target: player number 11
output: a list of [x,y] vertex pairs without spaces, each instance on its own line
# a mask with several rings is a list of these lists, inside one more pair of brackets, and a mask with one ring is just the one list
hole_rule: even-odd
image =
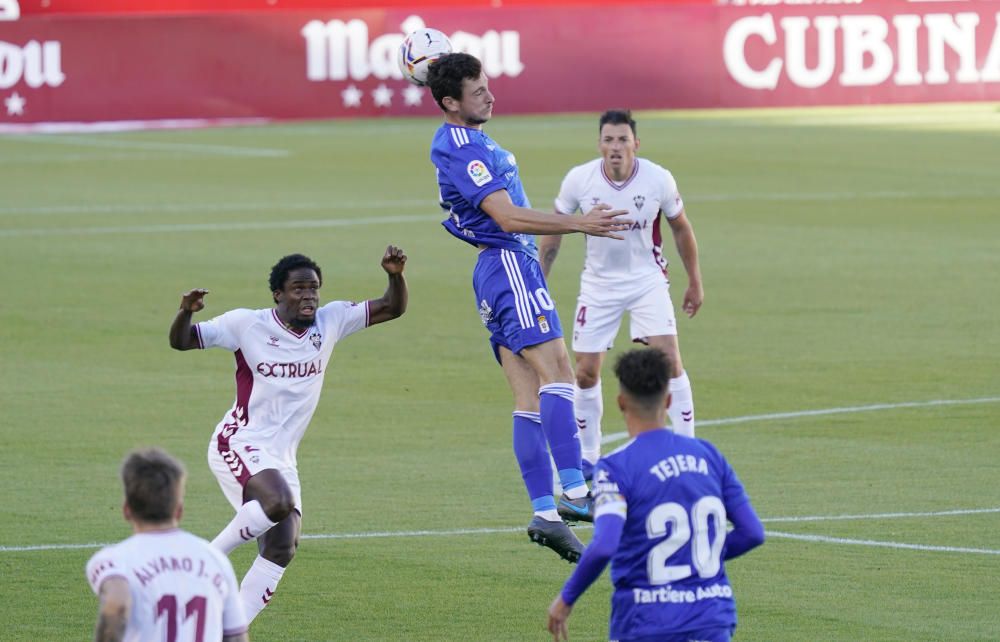
[[[176,642],[178,627],[177,600],[174,595],[166,594],[161,597],[156,606],[156,620],[165,613],[167,627],[166,642]],[[206,607],[206,598],[202,596],[194,596],[186,603],[184,616],[185,620],[195,614],[195,642],[204,642],[204,638]]]

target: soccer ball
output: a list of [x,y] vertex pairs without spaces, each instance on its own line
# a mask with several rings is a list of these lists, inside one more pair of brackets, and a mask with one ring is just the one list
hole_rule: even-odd
[[423,87],[426,83],[429,66],[440,57],[453,51],[451,42],[445,34],[438,30],[431,28],[425,28],[415,31],[405,38],[399,48],[398,59],[399,67],[406,79],[416,85]]

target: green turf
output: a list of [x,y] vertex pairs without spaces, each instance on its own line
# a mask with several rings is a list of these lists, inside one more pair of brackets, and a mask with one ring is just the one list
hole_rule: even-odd
[[[252,626],[252,637],[265,640],[545,640],[545,610],[571,568],[525,538],[528,508],[510,447],[509,394],[480,328],[469,285],[474,253],[441,230],[427,145],[435,120],[401,119],[191,131],[0,138],[0,262],[4,282],[0,316],[0,442],[4,453],[0,563],[5,640],[85,640],[92,628],[96,607],[81,570],[94,549],[10,550],[31,545],[109,542],[125,537],[116,468],[128,448],[158,443],[186,460],[190,472],[185,527],[210,538],[232,514],[205,465],[206,441],[232,398],[232,358],[221,351],[181,354],[168,349],[166,334],[182,290],[209,287],[204,318],[231,308],[268,306],[267,270],[280,255],[297,250],[314,256],[325,269],[325,299],[381,296],[386,281],[377,264],[386,243],[399,243],[409,255],[410,310],[403,319],[354,336],[337,347],[319,409],[299,452],[307,535],[385,533],[383,537],[306,538],[273,603]],[[729,565],[740,612],[738,639],[764,641],[999,640],[996,582],[1000,569],[1000,512],[898,517],[874,515],[1000,508],[1000,332],[1000,114],[995,105],[935,105],[922,107],[640,114],[641,153],[670,168],[679,182],[701,249],[707,302],[695,320],[679,319],[682,353],[693,384],[701,435],[718,443],[740,473],[772,535],[765,547]],[[590,115],[521,118],[498,115],[488,131],[517,156],[528,192],[538,207],[548,208],[566,169],[595,155],[596,119]],[[605,576],[580,602],[570,622],[572,640],[605,640],[609,587]],[[583,240],[567,237],[550,284],[564,321],[572,317]],[[710,420],[867,405],[975,399],[988,401],[712,424]],[[621,432],[607,384],[605,433]],[[254,556],[247,546],[232,555],[240,575]],[[775,518],[856,515],[850,520],[786,521]],[[677,298],[687,283],[675,259],[674,292]],[[872,541],[952,550],[919,550],[873,546]]]

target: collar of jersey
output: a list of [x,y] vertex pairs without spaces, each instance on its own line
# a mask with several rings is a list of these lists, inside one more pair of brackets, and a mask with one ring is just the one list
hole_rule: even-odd
[[601,163],[601,172],[602,176],[608,184],[616,190],[621,191],[631,183],[638,173],[640,159],[635,157],[633,165],[633,171],[627,179],[623,183],[618,183],[611,179],[606,172],[603,159]]
[[304,329],[299,333],[292,329],[287,327],[280,319],[277,314],[276,309],[272,308],[272,317],[274,321],[281,329],[290,334],[298,339],[303,338],[307,333],[309,329]]

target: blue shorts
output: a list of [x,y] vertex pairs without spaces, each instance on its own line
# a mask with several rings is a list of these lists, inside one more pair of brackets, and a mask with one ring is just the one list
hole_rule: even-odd
[[563,337],[560,321],[537,260],[525,253],[497,248],[488,248],[480,252],[473,274],[473,284],[477,306],[484,324],[491,334],[490,339],[494,354],[499,362],[499,347],[504,346],[517,355],[525,348]]
[[616,642],[730,642],[735,627],[715,627],[706,629],[681,633],[652,636],[646,636],[635,638],[621,638]]

